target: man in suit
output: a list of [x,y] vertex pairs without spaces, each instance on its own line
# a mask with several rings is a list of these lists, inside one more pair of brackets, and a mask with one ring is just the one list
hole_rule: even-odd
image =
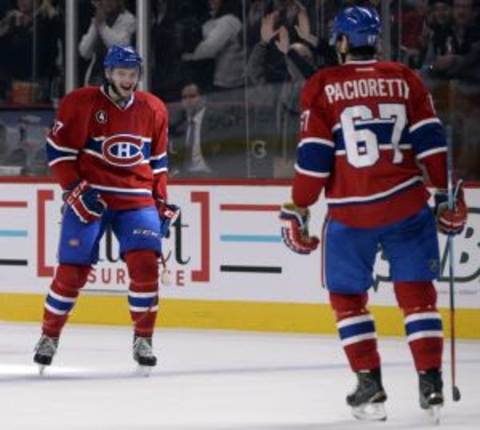
[[235,105],[219,102],[208,102],[206,96],[201,93],[199,86],[195,83],[189,82],[182,89],[182,111],[178,120],[171,121],[170,132],[170,155],[172,174],[184,177],[245,177],[246,142],[245,136],[244,115],[241,104]]

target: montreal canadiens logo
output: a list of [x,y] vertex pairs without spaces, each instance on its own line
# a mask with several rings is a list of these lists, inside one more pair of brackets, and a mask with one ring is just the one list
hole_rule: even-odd
[[102,155],[109,164],[122,167],[128,167],[136,165],[140,163],[144,160],[143,151],[143,142],[139,136],[122,134],[118,135],[112,136],[103,141],[102,146]]

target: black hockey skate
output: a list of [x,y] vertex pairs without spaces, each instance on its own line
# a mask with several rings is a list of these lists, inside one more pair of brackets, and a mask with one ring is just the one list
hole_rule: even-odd
[[58,347],[58,338],[53,338],[42,334],[34,349],[35,355],[34,353],[33,361],[39,365],[39,370],[40,374],[43,374],[45,367],[50,365]]
[[377,421],[383,421],[387,419],[384,403],[387,399],[387,396],[382,385],[381,378],[381,372],[379,368],[374,370],[356,372],[358,383],[355,391],[347,396],[346,400],[348,405],[352,407],[352,412],[355,418],[360,420]]
[[440,421],[440,410],[444,403],[443,388],[443,383],[441,371],[438,369],[431,369],[419,372],[419,393],[420,407],[428,412],[432,417],[437,425]]
[[134,360],[138,363],[139,367],[139,371],[146,376],[148,376],[151,370],[157,363],[157,357],[153,354],[152,343],[152,338],[146,337],[135,336],[133,346],[133,356]]

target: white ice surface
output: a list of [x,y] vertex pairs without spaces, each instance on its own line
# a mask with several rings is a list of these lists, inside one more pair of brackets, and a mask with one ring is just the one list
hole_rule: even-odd
[[[406,342],[402,339],[380,338],[380,349],[383,359],[384,384],[389,397],[387,404],[388,420],[382,423],[365,423],[354,420],[344,400],[345,396],[354,386],[354,378],[347,366],[338,340],[333,336],[270,334],[218,331],[158,330],[155,335],[155,345],[159,358],[159,365],[148,378],[136,375],[131,355],[131,332],[129,328],[79,326],[69,325],[65,330],[54,363],[41,378],[32,362],[32,349],[39,335],[39,325],[0,323],[0,430],[218,430],[431,429],[435,427],[418,405],[417,381]],[[461,402],[452,402],[448,342],[446,346],[445,383],[446,400],[440,429],[480,429],[480,342],[464,342],[457,343],[457,378],[462,397]]]

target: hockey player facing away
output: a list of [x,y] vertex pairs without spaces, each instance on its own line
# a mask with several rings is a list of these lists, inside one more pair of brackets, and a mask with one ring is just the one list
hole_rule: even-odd
[[74,90],[63,99],[54,124],[47,138],[47,153],[52,173],[64,191],[64,207],[58,256],[59,263],[45,303],[41,338],[35,348],[34,361],[40,365],[41,371],[52,362],[61,332],[92,267],[98,260],[99,242],[107,227],[112,229],[119,242],[121,257],[126,263],[130,279],[128,302],[134,329],[133,358],[141,366],[151,367],[156,365],[156,358],[152,350],[152,336],[158,308],[158,258],[161,251],[161,238],[168,237],[169,227],[179,213],[178,206],[167,204],[167,136],[168,116],[164,103],[150,93],[135,91],[141,75],[142,59],[131,46],[111,46],[104,60],[106,82],[100,87],[90,87]]
[[[431,97],[419,77],[402,64],[377,61],[375,57],[380,27],[379,17],[373,8],[351,7],[340,12],[334,22],[332,33],[341,65],[318,71],[305,85],[302,96],[301,139],[298,145],[292,193],[293,203],[282,205],[281,215],[283,241],[296,253],[309,254],[319,245],[319,239],[308,234],[309,206],[315,203],[324,188],[328,209],[322,236],[323,278],[336,318],[339,335],[351,368],[357,374],[358,386],[346,399],[357,419],[386,420],[384,402],[388,399],[381,380],[381,362],[378,350],[374,321],[367,308],[367,292],[373,282],[372,273],[377,250],[380,245],[390,265],[390,272],[397,301],[404,314],[405,330],[419,379],[420,406],[437,414],[443,403],[441,366],[443,344],[442,321],[436,306],[437,294],[432,282],[439,274],[439,252],[436,228],[447,234],[459,234],[465,225],[467,212],[461,188],[456,196],[455,209],[450,211],[445,203],[447,182],[445,133],[432,105]],[[436,220],[427,202],[429,196],[418,163],[423,164],[433,185],[437,189]]]

